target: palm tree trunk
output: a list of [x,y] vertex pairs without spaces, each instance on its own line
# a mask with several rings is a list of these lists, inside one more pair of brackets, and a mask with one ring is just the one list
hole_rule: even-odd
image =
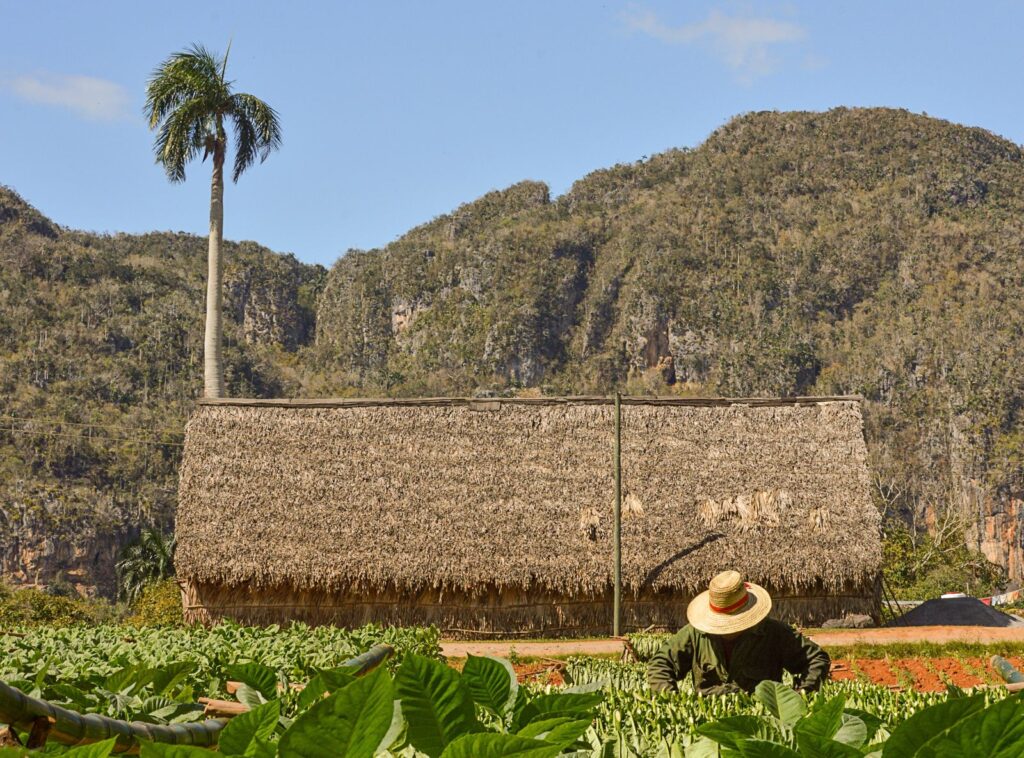
[[224,396],[223,368],[221,347],[222,339],[222,279],[223,263],[221,249],[223,230],[223,202],[224,184],[223,173],[224,151],[221,143],[214,148],[210,212],[210,225],[208,245],[208,270],[204,354],[204,396],[208,398],[219,398]]

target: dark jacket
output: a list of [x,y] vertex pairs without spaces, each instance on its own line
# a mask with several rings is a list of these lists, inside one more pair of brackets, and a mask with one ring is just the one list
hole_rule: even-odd
[[648,681],[652,691],[673,690],[688,675],[692,675],[695,690],[704,694],[717,694],[741,690],[752,692],[758,683],[765,680],[782,681],[783,669],[794,675],[794,686],[800,689],[815,690],[829,677],[830,658],[817,644],[798,633],[788,625],[772,619],[767,618],[735,639],[730,661],[726,664],[721,638],[703,633],[688,625],[672,636],[648,664]]

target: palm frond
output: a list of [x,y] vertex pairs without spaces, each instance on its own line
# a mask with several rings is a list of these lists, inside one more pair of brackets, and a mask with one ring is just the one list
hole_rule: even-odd
[[199,97],[213,101],[226,101],[230,94],[229,88],[220,75],[220,59],[214,54],[200,46],[194,46],[188,50],[172,55],[153,72],[148,83],[144,112],[153,129],[182,103]]
[[254,163],[257,157],[263,163],[272,151],[279,148],[282,140],[280,123],[276,111],[264,102],[252,95],[245,93],[231,95],[229,114],[233,122],[236,140],[234,168],[232,178],[236,183],[243,172]]
[[161,124],[154,144],[155,160],[163,166],[169,179],[174,182],[185,181],[185,165],[205,150],[208,136],[215,133],[215,123],[209,114],[211,103],[201,97],[181,103]]
[[232,94],[230,81],[226,79],[227,54],[223,59],[199,44],[168,57],[153,73],[148,83],[144,111],[151,128],[157,131],[154,146],[156,161],[162,165],[172,182],[184,181],[187,163],[216,149],[220,157],[225,154],[228,142],[222,127],[224,117],[232,118],[236,145],[233,176],[235,182],[258,159],[262,163],[281,143],[281,128],[277,114],[268,104],[249,94]]

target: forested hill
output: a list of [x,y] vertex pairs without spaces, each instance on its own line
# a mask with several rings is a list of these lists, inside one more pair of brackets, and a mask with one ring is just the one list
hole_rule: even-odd
[[[113,563],[119,548],[147,523],[169,528],[173,521],[182,429],[194,399],[202,390],[202,348],[206,263],[206,238],[170,233],[100,236],[62,229],[25,204],[14,192],[0,187],[0,568],[7,579],[19,582],[51,581],[58,577],[79,585],[112,589]],[[225,245],[226,376],[232,394],[276,395],[295,392],[295,352],[313,338],[315,298],[325,272],[251,243]]]
[[[348,253],[327,273],[246,243],[228,249],[229,375],[233,394],[446,394],[488,391],[603,392],[617,386],[631,392],[732,395],[863,393],[879,506],[925,521],[949,512],[942,527],[975,540],[1019,576],[1023,568],[1019,523],[1024,514],[1024,163],[1019,147],[985,132],[899,111],[838,109],[827,113],[758,113],[735,119],[694,150],[674,150],[643,161],[592,173],[555,200],[543,184],[527,182],[487,195],[412,231],[382,250]],[[200,358],[205,239],[170,234],[100,237],[60,229],[8,193],[0,195],[0,372],[3,414],[169,430],[173,442],[201,385]],[[18,422],[14,432],[0,432],[2,552],[9,575],[34,564],[52,568],[39,553],[102,543],[104,549],[77,548],[80,574],[107,572],[115,541],[64,540],[80,522],[122,538],[128,524],[171,517],[177,447],[124,442],[128,432],[64,426],[62,437],[40,423]]]

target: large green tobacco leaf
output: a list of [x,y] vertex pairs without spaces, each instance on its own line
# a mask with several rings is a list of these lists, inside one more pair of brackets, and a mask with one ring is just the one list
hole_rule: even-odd
[[941,736],[963,720],[971,717],[984,709],[985,705],[984,695],[980,694],[966,698],[957,698],[943,702],[927,708],[913,715],[897,727],[886,742],[883,751],[884,758],[907,758],[918,755],[920,750],[929,742]]
[[816,707],[811,714],[799,720],[795,727],[795,734],[831,739],[841,729],[845,696],[837,696]]
[[762,740],[745,740],[737,744],[736,753],[744,758],[808,758],[786,746],[774,742]]
[[567,717],[577,719],[585,717],[591,719],[593,709],[603,701],[603,692],[593,692],[591,693],[548,693],[529,700],[521,700],[521,707],[514,720],[514,727],[521,728],[538,719],[548,719],[560,717]]
[[278,755],[278,745],[264,738],[256,737],[246,754],[246,758],[276,758]]
[[299,695],[298,704],[300,710],[305,710],[323,697],[325,693],[335,692],[349,685],[355,678],[348,667],[340,667],[319,672],[306,686]]
[[225,671],[229,679],[241,682],[257,690],[268,700],[275,698],[277,694],[278,675],[275,670],[267,666],[257,663],[226,665]]
[[111,738],[106,740],[76,747],[68,749],[63,755],[75,758],[106,758],[111,755],[116,742],[116,738]]
[[[718,743],[711,739],[706,737],[701,737],[686,746],[684,752],[685,758],[718,758],[723,754]],[[736,756],[737,752],[732,752],[731,755]]]
[[858,716],[844,712],[842,715],[842,723],[839,729],[832,737],[832,739],[855,748],[862,748],[868,741],[869,729],[866,723]]
[[807,706],[802,697],[791,688],[778,682],[770,681],[762,681],[755,689],[754,697],[766,707],[770,713],[780,720],[785,726],[792,726],[807,713]]
[[291,756],[306,758],[371,758],[391,725],[394,710],[392,682],[385,669],[379,669],[359,679],[315,705],[296,719],[280,740],[280,753],[283,758]]
[[494,658],[469,655],[462,672],[462,678],[475,702],[498,716],[502,715],[515,696],[518,687],[514,673],[508,663]]
[[441,754],[441,758],[551,758],[561,753],[561,746],[538,740],[526,738],[514,735],[487,733],[479,734],[465,735],[453,741]]
[[95,695],[85,692],[81,689],[73,685],[65,683],[57,683],[47,688],[43,694],[46,699],[51,700],[64,700],[69,702],[73,706],[74,710],[85,712],[95,707],[97,700]]
[[280,701],[276,699],[231,719],[219,735],[218,746],[222,754],[232,756],[244,756],[250,754],[257,739],[267,739],[273,734],[280,715]]
[[483,728],[476,718],[472,697],[458,672],[441,662],[411,654],[406,656],[395,678],[395,687],[407,724],[407,737],[412,746],[433,758],[437,758],[449,743],[460,736],[481,731]]
[[840,742],[824,737],[811,734],[803,734],[797,733],[796,738],[799,752],[808,758],[860,758],[861,752],[855,748]]
[[252,709],[258,707],[263,704],[268,700],[260,691],[243,682],[238,687],[234,695],[238,701],[248,706]]
[[[844,719],[847,717],[855,717],[861,721],[865,726],[866,733],[865,737],[864,744],[874,739],[875,736],[884,725],[883,720],[877,715],[868,712],[862,709],[850,708],[844,708]],[[847,744],[853,744],[848,741]],[[841,739],[839,741],[846,741]]]
[[811,714],[801,719],[795,724],[794,732],[798,747],[802,753],[809,755],[859,755],[858,749],[867,742],[868,729],[864,721],[854,715],[844,712],[845,696],[840,695],[816,707]]
[[102,688],[116,694],[125,694],[135,691],[152,682],[157,674],[158,670],[142,665],[131,665],[121,669],[107,677]]
[[774,741],[778,741],[779,737],[777,731],[767,719],[753,715],[740,714],[735,716],[730,716],[711,723],[701,725],[697,728],[697,732],[723,746],[735,749],[739,742],[753,738]]
[[140,758],[212,758],[209,750],[188,745],[173,745],[151,742],[144,740],[140,742]]
[[153,686],[155,694],[168,694],[190,674],[197,668],[196,663],[189,661],[167,663],[157,668],[153,676]]
[[[913,755],[922,758],[969,758],[975,756],[984,756],[988,758],[1019,758],[1024,755],[1024,700],[1018,695],[1012,695],[1005,699],[958,721],[952,728],[925,744]],[[886,749],[885,756],[891,755]],[[902,758],[902,754],[894,754]]]
[[577,741],[587,730],[592,723],[590,719],[573,720],[566,717],[534,721],[519,731],[518,736],[543,740],[550,743],[559,745],[565,748]]

